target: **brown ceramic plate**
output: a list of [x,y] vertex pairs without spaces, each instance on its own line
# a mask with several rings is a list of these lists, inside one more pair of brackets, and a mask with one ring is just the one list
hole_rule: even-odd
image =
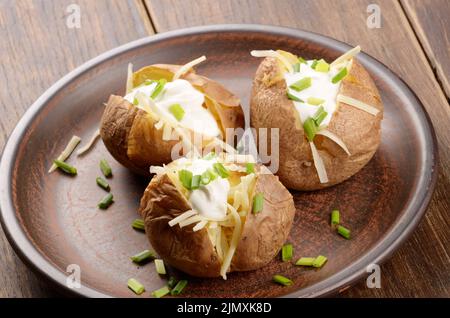
[[[2,225],[11,244],[22,259],[33,269],[66,290],[66,269],[69,264],[78,264],[81,269],[82,288],[71,290],[77,294],[87,296],[134,296],[127,288],[127,280],[131,277],[138,278],[150,292],[164,285],[166,281],[157,275],[152,263],[139,267],[130,262],[129,256],[149,247],[146,237],[132,229],[130,224],[136,217],[140,197],[148,182],[132,174],[112,159],[100,141],[90,153],[82,157],[72,156],[69,161],[79,169],[79,175],[73,178],[59,173],[47,174],[48,166],[75,133],[85,140],[97,129],[105,102],[110,94],[124,94],[127,63],[132,62],[137,68],[154,63],[171,63],[182,64],[204,54],[209,60],[197,67],[198,72],[221,82],[242,98],[243,105],[247,108],[252,79],[260,60],[249,56],[250,50],[278,48],[297,53],[306,58],[321,57],[331,60],[349,49],[348,45],[326,37],[304,31],[268,26],[244,25],[221,25],[178,30],[138,40],[101,55],[78,68],[57,82],[30,107],[13,132],[4,150],[1,163],[0,194]],[[185,297],[229,297],[322,296],[338,292],[366,274],[366,266],[383,261],[407,238],[424,214],[436,181],[437,148],[434,131],[421,103],[407,85],[381,63],[365,54],[360,54],[358,58],[375,80],[385,105],[385,118],[382,125],[382,143],[376,155],[362,171],[344,183],[326,190],[306,193],[293,192],[297,212],[289,240],[295,247],[295,257],[323,254],[329,258],[328,263],[320,270],[300,268],[276,259],[261,270],[229,275],[228,280],[189,278],[189,286],[184,293]],[[116,202],[106,211],[96,209],[96,203],[106,194],[94,182],[99,173],[98,161],[105,157],[112,165],[114,176],[110,181]],[[352,231],[353,239],[348,241],[337,235],[329,226],[329,213],[334,208],[340,208],[344,222]],[[292,287],[281,287],[270,282],[273,274],[281,274],[295,280]]]

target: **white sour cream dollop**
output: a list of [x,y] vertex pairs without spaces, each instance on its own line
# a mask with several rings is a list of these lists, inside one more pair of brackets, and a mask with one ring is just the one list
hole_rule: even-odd
[[[333,84],[331,80],[339,71],[339,69],[331,68],[329,72],[318,72],[311,68],[313,61],[309,60],[306,65],[305,63],[300,64],[300,71],[292,73],[285,73],[284,76],[288,89],[289,93],[299,98],[304,102],[293,101],[296,109],[303,124],[309,118],[314,116],[319,107],[320,106],[311,105],[307,103],[307,98],[312,97],[319,98],[324,100],[323,107],[328,114],[321,124],[327,126],[330,122],[332,116],[336,109],[336,101],[340,86],[341,81],[335,84]],[[306,77],[311,77],[311,86],[299,92],[288,87],[301,79]]]
[[[162,92],[156,97],[155,102],[160,111],[161,111],[168,116],[175,118],[169,110],[169,107],[175,104],[179,104],[184,110],[184,117],[179,122],[181,126],[192,130],[208,137],[215,137],[220,135],[220,130],[216,121],[212,114],[202,106],[204,102],[204,95],[193,87],[188,81],[182,79],[178,79],[174,81],[166,83]],[[133,104],[136,92],[144,93],[147,97],[151,95],[156,87],[156,82],[149,85],[142,85],[135,88],[128,94],[124,98]]]

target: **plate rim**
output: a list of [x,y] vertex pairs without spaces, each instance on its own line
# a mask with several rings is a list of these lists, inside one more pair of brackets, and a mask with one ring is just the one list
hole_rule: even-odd
[[[338,50],[345,51],[352,47],[346,43],[324,35],[300,29],[262,24],[215,24],[217,25],[197,26],[169,31],[141,38],[127,43],[107,51],[87,61],[65,75],[48,88],[24,113],[9,136],[4,146],[0,163],[0,222],[7,238],[16,253],[26,265],[39,275],[43,275],[52,283],[67,293],[87,297],[113,297],[83,283],[79,289],[70,289],[65,283],[67,278],[66,274],[58,269],[32,243],[25,230],[21,225],[13,205],[12,191],[10,182],[17,152],[18,145],[17,141],[23,139],[28,123],[32,122],[43,106],[61,89],[79,76],[96,66],[123,53],[143,46],[173,38],[217,32],[248,32],[280,34],[294,38],[302,38],[308,40],[312,40],[320,45],[330,43]],[[429,134],[430,151],[424,159],[430,169],[428,178],[419,181],[416,189],[427,188],[424,194],[412,198],[409,202],[402,217],[396,220],[388,231],[384,233],[385,237],[349,266],[319,282],[305,288],[294,291],[280,297],[320,297],[333,295],[353,284],[366,273],[366,266],[371,263],[380,264],[388,258],[412,233],[426,212],[434,191],[437,182],[439,161],[438,147],[436,135],[432,122],[424,106],[415,93],[403,79],[378,60],[364,52],[360,54],[366,62],[381,66],[382,71],[389,73],[401,84],[416,102],[419,107],[418,114],[423,117],[421,122],[429,128],[424,132]],[[419,177],[423,179],[423,174]]]

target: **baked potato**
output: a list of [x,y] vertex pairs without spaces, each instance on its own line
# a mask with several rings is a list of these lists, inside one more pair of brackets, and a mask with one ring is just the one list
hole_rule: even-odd
[[289,192],[267,168],[244,160],[236,162],[229,161],[226,156],[213,156],[208,158],[192,159],[181,158],[163,167],[151,168],[155,175],[146,189],[141,200],[139,211],[145,223],[146,233],[153,248],[165,262],[191,275],[199,277],[222,277],[226,279],[227,272],[255,270],[265,265],[276,256],[289,234],[293,221],[295,210],[292,196]]
[[100,135],[106,147],[116,160],[125,166],[140,174],[149,175],[149,166],[154,165],[162,165],[186,154],[193,149],[201,153],[206,147],[218,144],[223,147],[228,128],[244,127],[244,118],[239,99],[220,84],[206,77],[196,74],[192,67],[206,58],[202,57],[183,66],[166,64],[158,64],[147,66],[133,73],[130,66],[127,84],[127,94],[123,96],[111,95],[107,103],[101,120]]
[[291,53],[283,51],[252,51],[252,56],[265,57],[257,69],[253,84],[251,96],[251,126],[255,128],[258,136],[258,128],[279,129],[279,167],[276,173],[286,187],[298,190],[314,190],[328,187],[346,180],[365,166],[375,153],[380,143],[383,106],[378,90],[367,71],[353,56],[360,51],[359,45],[329,64],[324,60],[305,60]]

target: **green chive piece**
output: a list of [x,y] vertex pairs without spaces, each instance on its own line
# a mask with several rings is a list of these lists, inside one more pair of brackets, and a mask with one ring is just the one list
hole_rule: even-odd
[[204,160],[211,160],[215,158],[217,156],[215,152],[213,151],[209,153],[202,158]]
[[145,288],[140,282],[133,278],[130,278],[128,281],[128,288],[130,288],[135,294],[140,295],[145,291]]
[[177,285],[178,281],[174,276],[171,276],[168,281],[168,284],[167,284],[170,289],[172,289]]
[[107,181],[104,179],[100,177],[97,177],[96,180],[97,185],[98,185],[105,190],[108,191],[110,190],[110,187]]
[[282,248],[282,260],[283,262],[287,262],[291,260],[292,260],[293,254],[293,248],[292,244],[285,244]]
[[318,72],[324,72],[324,73],[329,71],[330,67],[330,65],[323,59],[322,59],[318,61],[314,69]]
[[155,259],[154,262],[155,262],[155,266],[157,273],[161,275],[165,275],[166,273],[166,271],[163,260],[161,259]]
[[340,221],[340,214],[339,210],[333,210],[331,214],[331,226],[339,225]]
[[255,172],[255,167],[254,169],[255,164],[253,163],[246,163],[246,173],[249,174],[250,174]]
[[338,233],[342,236],[347,239],[351,239],[350,230],[340,225],[337,228]]
[[303,100],[292,94],[288,91],[287,90],[287,95],[288,99],[299,102],[304,102]]
[[183,169],[178,172],[179,179],[185,188],[189,190],[191,189],[192,179],[193,176],[191,171]]
[[335,84],[344,78],[347,74],[347,68],[345,67],[341,69],[332,79],[332,83]]
[[305,121],[303,127],[307,138],[311,143],[314,139],[315,135],[317,131],[317,127],[315,121],[310,117]]
[[229,173],[227,169],[224,167],[222,163],[215,163],[214,162],[213,167],[215,171],[219,176],[223,178],[227,178],[229,177]]
[[326,101],[324,99],[313,97],[308,97],[307,99],[307,103],[313,105],[317,106],[322,104]]
[[98,207],[101,209],[106,209],[114,202],[113,199],[113,195],[110,193],[109,193],[98,203]]
[[300,72],[300,63],[297,63],[293,65],[293,68],[294,72]]
[[152,292],[152,295],[157,298],[160,298],[165,296],[169,294],[170,292],[169,287],[167,286],[165,286],[161,288]]
[[317,256],[314,260],[312,264],[313,267],[320,268],[327,262],[327,258],[324,256],[320,255],[318,256]]
[[137,106],[139,103],[138,99],[136,98],[133,99],[133,104]]
[[295,265],[300,266],[313,266],[313,261],[314,263],[315,258],[309,257],[301,257],[300,260],[299,258],[295,264]]
[[170,106],[169,105],[169,110],[172,114],[177,120],[177,121],[181,121],[183,118],[185,114],[185,112],[181,105],[179,104],[174,104]]
[[186,286],[188,283],[188,281],[186,280],[180,280],[175,287],[171,290],[171,294],[172,296],[176,296],[179,295]]
[[323,106],[320,106],[318,110],[316,112],[313,118],[314,121],[317,127],[319,127],[322,122],[326,117],[329,114],[324,110]]
[[136,263],[142,263],[150,261],[155,259],[155,256],[153,252],[149,250],[145,250],[141,252],[130,257],[131,260]]
[[301,91],[311,86],[311,77],[306,77],[302,79],[289,86],[290,88],[295,90],[296,91]]
[[311,65],[311,68],[314,69],[315,69],[318,63],[319,62],[315,59],[314,59]]
[[167,82],[167,80],[163,78],[158,81],[156,86],[154,90],[151,95],[151,98],[154,99],[161,93],[164,87]]
[[191,190],[194,190],[199,188],[200,187],[201,179],[202,176],[200,175],[193,175],[192,179],[191,180]]
[[216,179],[217,175],[210,169],[209,169],[202,173],[201,178],[201,183],[202,185],[206,185],[210,183],[212,181]]
[[264,198],[263,194],[261,193],[257,193],[254,197],[253,202],[252,213],[255,214],[260,212],[263,210]]
[[66,173],[72,175],[76,175],[77,173],[77,169],[74,167],[70,165],[63,161],[57,159],[53,161],[56,166],[61,170]]
[[100,168],[105,177],[109,178],[110,177],[112,176],[112,170],[110,166],[106,160],[104,159],[103,158],[100,162]]
[[304,64],[308,63],[306,61],[306,60],[301,57],[298,57],[298,59],[299,63]]
[[293,284],[293,282],[289,279],[281,275],[275,275],[274,274],[273,279],[274,282],[284,286],[289,286]]
[[135,219],[132,223],[132,228],[133,228],[140,231],[145,231],[145,224],[143,220],[141,219]]

